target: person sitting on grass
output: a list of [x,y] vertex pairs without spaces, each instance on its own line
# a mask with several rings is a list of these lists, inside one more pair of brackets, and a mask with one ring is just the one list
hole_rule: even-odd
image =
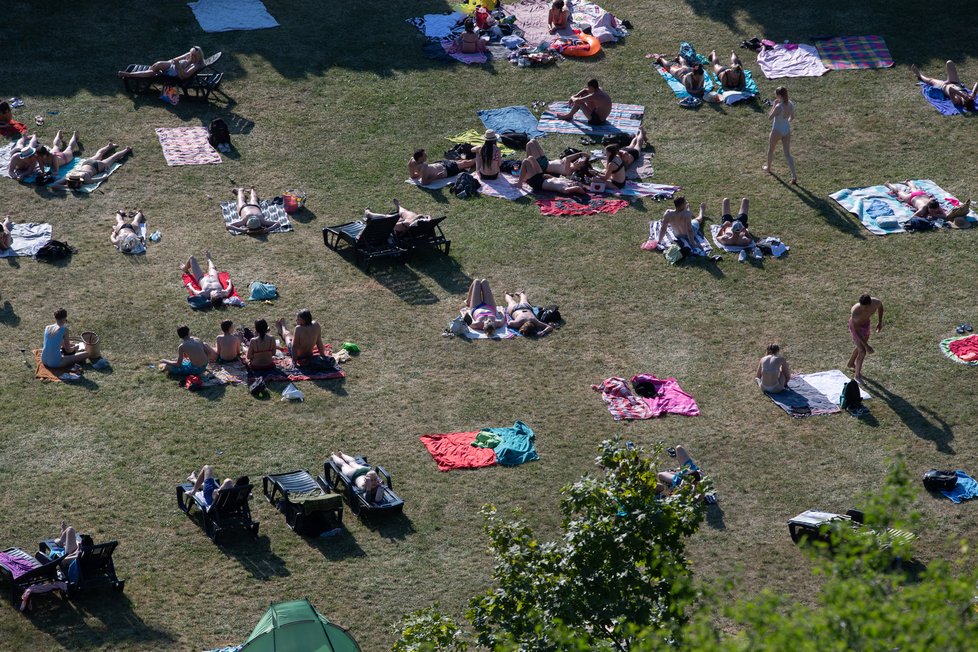
[[709,59],[713,66],[714,71],[721,85],[723,90],[744,91],[746,86],[746,76],[740,59],[736,52],[731,51],[730,66],[725,66],[721,64],[715,50],[709,54]]
[[216,359],[217,354],[210,346],[199,339],[190,335],[190,328],[185,325],[178,327],[176,332],[181,341],[176,354],[176,359],[172,360],[162,359],[159,364],[160,369],[172,375],[180,376],[199,375],[204,373],[210,360]]
[[215,501],[215,494],[231,489],[235,486],[234,481],[227,477],[220,485],[213,476],[212,468],[208,465],[204,465],[199,473],[191,473],[187,480],[194,484],[188,493],[193,498],[199,493],[205,507],[209,509]]
[[455,42],[455,47],[457,51],[463,54],[473,54],[486,51],[486,47],[481,37],[475,30],[475,22],[473,18],[467,17],[463,23],[463,31],[458,37]]
[[98,150],[93,157],[82,161],[61,179],[52,183],[51,187],[58,188],[67,187],[74,190],[79,190],[84,186],[102,180],[107,177],[113,165],[132,152],[132,147],[126,147],[111,155],[108,154],[118,147],[115,143],[110,143],[104,147]]
[[219,363],[228,363],[237,361],[240,357],[242,344],[241,338],[237,333],[233,332],[233,321],[228,319],[221,322],[220,326],[222,331],[221,335],[217,336],[214,349],[215,351],[215,356],[213,360]]
[[550,33],[556,33],[567,28],[570,23],[570,12],[565,6],[564,0],[554,0],[548,14],[548,25]]
[[39,146],[37,149],[37,158],[41,168],[50,168],[51,174],[57,175],[60,168],[71,162],[74,158],[75,151],[78,149],[78,138],[77,131],[73,132],[67,144],[64,143],[61,130],[59,130],[54,138],[50,150],[45,146]]
[[912,180],[905,180],[906,191],[888,182],[885,185],[899,200],[914,208],[915,212],[912,217],[919,217],[931,220],[938,219],[950,220],[958,228],[968,228],[972,225],[967,219],[971,204],[971,199],[949,211],[945,211],[938,200],[932,195],[916,186]]
[[779,393],[785,391],[791,376],[790,370],[787,361],[780,353],[780,345],[771,343],[767,348],[767,354],[760,359],[756,373],[756,380],[762,391],[770,393]]
[[976,110],[976,99],[978,99],[978,82],[970,91],[961,83],[955,63],[949,59],[946,63],[946,79],[940,79],[928,77],[922,74],[916,64],[911,66],[911,70],[920,82],[939,90],[956,106],[972,111]]
[[465,170],[473,169],[476,165],[475,159],[454,161],[445,159],[435,163],[428,163],[428,158],[425,149],[417,149],[407,163],[410,179],[419,181],[423,185],[427,185],[436,180],[452,177]]
[[54,314],[55,323],[47,326],[44,331],[41,358],[42,364],[51,369],[56,369],[81,363],[90,356],[89,352],[83,350],[79,352],[76,344],[69,341],[67,322],[67,311],[63,308],[59,308]]
[[125,219],[129,216],[124,210],[117,211],[116,218],[116,222],[110,234],[110,241],[115,245],[118,250],[124,253],[132,253],[138,248],[140,244],[145,245],[143,238],[140,233],[141,225],[145,223],[145,218],[141,210],[137,209],[130,223],[126,223]]
[[331,460],[338,466],[342,475],[354,483],[357,488],[363,491],[368,500],[372,502],[381,502],[384,497],[384,486],[377,472],[366,466],[361,464],[354,458],[341,452],[335,452],[330,455]]
[[190,79],[204,67],[204,57],[202,49],[198,46],[194,46],[187,52],[171,59],[158,61],[152,64],[147,70],[134,72],[120,71],[116,75],[121,78],[137,78],[152,79],[161,75],[182,80]]
[[13,223],[8,214],[0,224],[0,252],[10,249],[13,243],[12,232]]
[[213,305],[218,306],[223,305],[223,300],[232,294],[230,289],[224,289],[219,278],[219,273],[213,261],[209,251],[204,251],[208,265],[208,273],[204,273],[194,256],[190,257],[185,265],[181,267],[181,272],[192,277],[200,289],[195,289],[188,283],[186,288],[195,296],[201,296],[211,301]]
[[475,330],[482,331],[491,337],[496,330],[505,326],[505,321],[497,317],[497,306],[488,281],[484,279],[475,279],[471,284],[468,292],[464,309],[469,327]]
[[532,306],[528,301],[526,293],[519,289],[515,294],[504,294],[507,304],[506,313],[509,318],[509,327],[520,332],[524,336],[540,336],[548,334],[554,330],[553,326],[537,319]]
[[252,185],[247,201],[244,188],[231,189],[231,194],[237,197],[237,219],[227,224],[227,229],[237,233],[245,233],[255,235],[267,233],[280,225],[277,221],[266,218],[263,213],[256,190]]
[[571,109],[566,113],[554,116],[562,120],[571,121],[576,113],[580,111],[586,116],[588,125],[597,126],[605,124],[611,112],[613,103],[608,93],[603,90],[596,79],[590,79],[585,87],[570,97],[568,101]]
[[668,61],[662,54],[654,54],[653,57],[657,63],[677,80],[682,83],[686,91],[692,96],[703,99],[705,94],[705,76],[702,64],[697,61],[688,61],[681,55],[674,59]]
[[42,171],[41,165],[37,157],[37,136],[28,137],[25,135],[19,138],[12,149],[11,157],[8,165],[7,174],[11,179],[20,180],[29,177]]
[[269,335],[269,325],[265,319],[261,318],[254,321],[255,336],[248,341],[246,354],[247,366],[253,371],[261,372],[275,369],[274,361],[277,348],[276,339]]
[[699,468],[693,461],[686,450],[682,445],[677,445],[674,450],[676,458],[680,468],[659,472],[657,476],[657,483],[655,491],[657,495],[667,496],[674,492],[679,486],[685,482],[691,483],[695,486],[702,478],[702,474]]
[[295,363],[308,362],[319,356],[325,357],[327,353],[322,337],[322,330],[320,324],[314,320],[309,309],[301,309],[296,313],[294,330],[290,332],[286,327],[284,318],[276,321],[277,330]]

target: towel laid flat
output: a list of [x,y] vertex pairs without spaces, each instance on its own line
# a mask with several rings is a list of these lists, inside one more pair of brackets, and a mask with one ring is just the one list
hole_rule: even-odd
[[[658,64],[653,64],[656,70],[672,91],[678,100],[682,100],[693,97],[687,90],[683,83],[668,71]],[[715,87],[713,77],[709,74],[704,74],[704,95],[708,94],[713,92]],[[708,61],[704,66],[710,65]]]
[[717,238],[722,226],[717,224],[711,224],[711,239],[716,247],[727,252],[736,253],[745,250],[752,250],[756,244],[752,244],[747,246],[739,246],[725,245],[719,242]]
[[580,111],[575,115],[573,121],[558,119],[556,115],[568,112],[570,108],[568,102],[552,102],[541,115],[538,125],[539,129],[546,132],[591,136],[621,133],[636,134],[641,125],[645,110],[645,106],[630,104],[613,104],[606,123],[597,126],[588,124],[585,116]]
[[42,349],[33,349],[32,353],[35,359],[36,366],[35,371],[35,378],[39,380],[54,382],[63,382],[59,376],[69,372],[79,374],[83,374],[83,368],[79,364],[72,365],[68,365],[56,368],[51,368],[45,365],[41,361],[41,357]]
[[52,225],[44,223],[16,223],[11,228],[12,243],[10,248],[0,251],[0,257],[32,256],[45,244],[52,239]]
[[209,144],[207,127],[195,127],[158,128],[155,130],[163,150],[164,157],[169,166],[217,164],[222,162],[221,155]]
[[883,38],[877,35],[862,36],[836,37],[828,39],[820,39],[815,41],[816,48],[824,65],[831,69],[838,70],[845,70],[893,67],[894,62]]
[[[264,218],[275,222],[276,226],[267,233],[280,233],[293,231],[293,227],[286,212],[281,204],[271,202],[264,200],[259,203]],[[220,203],[223,219],[226,227],[238,218],[236,201],[228,201]],[[229,229],[228,232],[234,235],[241,235],[243,234]]]
[[280,349],[280,354],[274,358],[275,369],[262,371],[248,369],[248,382],[260,377],[264,378],[268,382],[293,382],[345,378],[345,373],[335,364],[327,364],[323,358],[314,358],[310,360],[295,361],[288,353],[286,349]]
[[452,184],[453,184],[458,177],[458,175],[437,179],[427,184],[421,184],[420,180],[410,179],[405,180],[406,183],[422,188],[433,190],[440,189]]
[[[84,193],[92,193],[112,174],[121,167],[122,163],[116,162],[107,170],[95,176],[93,181],[77,189],[69,189],[73,192]],[[70,171],[83,163],[87,159],[84,157],[76,157],[66,165],[59,168],[58,172],[54,177],[51,183],[64,179]],[[23,183],[33,185],[36,179],[36,175],[32,175],[23,179]]]
[[[828,399],[838,404],[840,398],[845,384],[849,382],[850,378],[843,372],[839,370],[831,370],[813,373],[801,374],[801,378],[806,382],[824,395]],[[860,387],[860,395],[864,401],[873,398],[866,390]]]
[[[240,297],[232,283],[228,272],[218,272],[218,279],[223,289],[231,291],[229,295],[225,300],[225,305],[231,305],[244,306],[244,302]],[[200,290],[200,286],[195,278],[189,274],[183,273],[182,280],[184,286],[188,292],[188,304],[190,299],[194,297],[194,290]],[[191,303],[191,307],[195,309],[193,303]]]
[[835,413],[840,411],[837,400],[833,402],[820,391],[805,381],[801,376],[795,375],[790,379],[786,389],[778,393],[764,392],[774,403],[788,414],[794,417],[800,417]]
[[[496,329],[492,336],[483,331],[466,326],[466,329],[456,335],[472,340],[494,340],[511,339],[516,337],[520,337],[520,333],[508,327],[508,317],[505,311],[498,307],[495,317],[496,321],[501,321],[505,324],[503,328]],[[464,317],[465,313],[465,309],[461,309],[460,314]]]
[[485,196],[515,201],[530,194],[530,191],[519,185],[518,176],[509,175],[505,173],[500,173],[496,179],[488,180],[478,177],[482,185],[478,191]]
[[713,76],[715,84],[715,88],[718,89],[718,96],[725,104],[732,105],[741,101],[753,98],[759,95],[759,90],[750,70],[744,67],[745,84],[743,90],[731,89],[724,88],[720,82],[719,77]]
[[[474,129],[469,129],[455,136],[447,137],[448,141],[458,144],[470,144],[476,147],[480,146],[485,143],[484,136],[484,132],[478,131]],[[497,146],[502,156],[508,156],[514,154],[515,150],[509,148],[497,141]]]
[[0,148],[0,177],[4,177],[9,178],[8,169],[12,155],[12,151],[16,143],[17,142],[10,142],[10,143]]
[[973,112],[960,106],[955,105],[944,93],[943,91],[923,82],[918,82],[923,96],[937,111],[943,115],[955,115],[972,114]]
[[816,48],[810,45],[802,44],[778,44],[773,49],[760,51],[757,58],[758,64],[767,79],[790,77],[817,77],[825,74],[829,69],[823,63]]
[[465,18],[465,14],[459,11],[443,14],[426,14],[421,17],[417,17],[406,19],[407,22],[420,30],[428,39],[440,41],[450,37],[462,31],[461,21]]
[[950,490],[942,490],[941,493],[955,503],[959,503],[966,500],[978,497],[978,482],[962,470],[956,470],[957,481],[955,487]]
[[467,65],[478,64],[483,64],[487,62],[489,57],[485,52],[467,53],[463,53],[457,50],[456,44],[454,40],[449,39],[441,41],[441,45],[446,54],[455,60]]
[[[667,228],[666,232],[661,240],[658,239],[658,235],[662,222],[661,220],[650,221],[650,240],[658,240],[659,248],[664,250],[676,242],[676,239],[671,226]],[[694,242],[693,255],[702,256],[709,256],[712,252],[712,247],[701,231],[697,230],[695,233],[696,237]]]
[[476,447],[472,445],[479,431],[468,431],[451,433],[423,435],[419,439],[431,455],[437,464],[440,471],[446,472],[451,470],[480,468],[497,465],[496,452],[491,448]]
[[546,134],[540,130],[537,119],[527,106],[510,106],[497,109],[479,110],[477,114],[487,129],[495,130],[500,135],[508,132],[517,133],[525,133],[532,139],[542,137]]
[[627,201],[618,199],[606,199],[601,196],[591,194],[588,203],[583,203],[579,199],[566,196],[553,196],[537,198],[536,202],[540,209],[542,214],[554,216],[573,216],[594,215],[601,213],[613,215],[629,205]]
[[656,397],[645,397],[636,395],[623,377],[610,377],[598,384],[591,386],[593,390],[601,393],[601,397],[615,421],[655,418],[667,413],[689,416],[698,416],[700,411],[693,397],[682,389],[675,378],[660,379],[651,374],[638,374],[631,381],[643,380],[652,384],[656,390]]
[[940,347],[943,354],[951,360],[960,364],[974,366],[978,366],[978,335],[974,334],[967,335],[946,339],[940,343]]
[[611,184],[606,185],[605,194],[625,197],[644,197],[671,198],[682,188],[674,185],[645,182],[639,182],[628,180],[624,187],[620,189]]
[[276,27],[280,24],[269,14],[262,0],[199,0],[188,4],[194,14],[201,28],[206,32],[218,32],[244,30],[255,30]]
[[[862,188],[847,188],[828,195],[847,211],[855,215],[870,232],[879,235],[907,232],[903,226],[913,216],[914,209],[891,194],[886,186],[878,185]],[[959,205],[961,201],[930,180],[912,180],[917,187],[938,199],[946,212]],[[970,222],[978,222],[978,216],[973,209],[967,217]]]
[[[551,0],[522,0],[514,5],[502,5],[507,14],[515,16],[516,20],[516,25],[523,33],[524,38],[531,47],[535,47],[541,43],[551,44],[556,38],[574,36],[570,25],[554,34],[549,31],[548,16],[552,4]],[[567,1],[564,6],[573,13],[575,2]]]

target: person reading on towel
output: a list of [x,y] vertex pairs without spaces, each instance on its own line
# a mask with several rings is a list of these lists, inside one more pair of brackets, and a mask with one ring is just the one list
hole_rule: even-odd
[[545,335],[553,331],[555,327],[537,319],[533,310],[533,306],[529,303],[525,292],[519,290],[514,294],[504,294],[507,304],[506,313],[509,318],[509,325],[511,329],[518,330],[523,336]]
[[690,95],[703,99],[705,92],[705,75],[702,65],[697,61],[687,61],[681,55],[672,60],[665,59],[664,55],[655,54],[653,56],[658,64],[684,85],[683,86]]
[[600,86],[598,80],[590,79],[582,90],[573,95],[569,98],[570,112],[556,115],[558,119],[570,121],[578,111],[582,111],[586,118],[589,125],[596,126],[605,124],[612,109],[612,101],[610,97]]
[[51,184],[51,187],[66,187],[77,190],[88,184],[99,181],[107,177],[112,166],[131,152],[131,147],[126,147],[111,155],[108,154],[118,147],[115,143],[110,143],[95,153],[94,157],[83,160],[80,164],[75,167],[63,178]]
[[[518,182],[520,186],[526,184],[535,192],[546,191],[566,195],[575,196],[585,203],[591,202],[587,188],[576,181],[547,172],[556,163],[551,163],[543,153],[538,144],[532,139],[527,146],[527,156],[521,164]],[[564,158],[560,163],[562,170],[572,172],[573,165],[580,161],[579,168],[583,168],[588,162],[588,157],[586,153],[569,167],[565,167]],[[534,143],[537,147],[531,147],[530,143]],[[540,155],[534,156],[538,151]]]
[[487,130],[484,135],[484,144],[474,149],[476,171],[481,179],[486,180],[492,180],[498,178],[502,157],[498,145],[498,137],[495,131],[491,130]]
[[679,464],[679,468],[657,473],[657,483],[655,491],[657,495],[668,495],[674,492],[683,482],[689,482],[695,485],[702,477],[700,469],[693,461],[686,450],[682,445],[677,445],[675,449],[676,459]]
[[331,459],[339,468],[342,475],[352,481],[358,489],[362,490],[370,502],[382,502],[384,495],[384,486],[377,472],[368,467],[357,462],[355,458],[341,452],[331,453]]
[[453,161],[445,159],[435,163],[429,163],[425,149],[418,149],[408,161],[408,167],[410,179],[420,181],[421,185],[426,185],[436,180],[454,176],[465,170],[475,168],[476,160],[463,160]]
[[967,219],[971,204],[971,199],[949,211],[945,211],[938,200],[932,195],[916,186],[911,179],[904,182],[906,190],[902,189],[891,183],[884,184],[897,198],[915,209],[913,216],[932,220],[937,219],[944,219],[951,220],[956,228],[968,228],[972,225]]
[[13,224],[9,216],[6,216],[0,224],[0,251],[4,251],[11,248],[13,240],[11,231]]
[[124,253],[132,253],[141,244],[145,244],[140,233],[141,225],[145,223],[145,218],[141,210],[137,209],[131,222],[127,223],[128,214],[123,210],[117,211],[116,218],[116,224],[114,225],[110,234],[110,241],[115,245],[118,250]]
[[269,335],[269,325],[265,319],[261,318],[254,321],[255,336],[248,341],[246,357],[248,367],[254,371],[268,371],[275,368],[274,360],[277,347],[275,339]]
[[80,363],[89,357],[89,353],[83,350],[79,351],[79,347],[69,340],[67,322],[67,311],[63,308],[59,308],[54,314],[55,323],[45,327],[43,335],[43,345],[41,355],[41,361],[46,367],[55,369]]
[[213,261],[209,251],[204,251],[208,265],[208,270],[206,274],[202,271],[195,256],[191,256],[181,269],[183,273],[192,276],[200,289],[194,289],[189,283],[186,287],[195,296],[202,296],[211,301],[216,306],[223,305],[223,299],[230,295],[230,289],[224,289],[219,278],[219,273]]
[[572,177],[577,172],[588,169],[588,165],[590,161],[590,155],[586,152],[577,152],[563,157],[555,161],[551,161],[545,154],[543,149],[538,140],[530,139],[525,147],[527,158],[533,158],[543,172],[554,177]]
[[548,14],[548,25],[550,33],[555,33],[568,27],[570,23],[570,12],[565,6],[564,0],[554,0]]
[[978,83],[969,91],[960,80],[956,66],[953,61],[949,60],[946,63],[946,79],[940,79],[928,77],[922,74],[916,64],[911,66],[911,70],[917,77],[919,81],[939,90],[956,106],[972,111],[976,110],[976,99],[978,99]]
[[696,249],[696,235],[701,232],[702,223],[705,218],[706,203],[701,203],[698,217],[693,218],[688,201],[683,197],[675,197],[674,202],[674,209],[665,210],[657,238],[660,244],[670,227],[678,245],[685,249]]
[[877,324],[875,329],[877,333],[881,332],[883,325],[883,305],[880,299],[872,297],[868,294],[863,294],[851,309],[848,324],[849,329],[855,348],[846,366],[855,370],[854,378],[858,383],[863,384],[864,380],[861,374],[862,366],[866,356],[875,352],[874,348],[868,344],[871,331],[871,317],[877,313]]
[[767,354],[760,359],[756,375],[756,379],[763,392],[778,393],[784,391],[788,384],[791,375],[787,361],[780,353],[780,345],[771,343],[767,348]]
[[147,78],[151,79],[160,76],[173,77],[182,80],[189,79],[198,73],[204,66],[204,56],[202,50],[199,46],[194,46],[187,52],[171,59],[158,61],[152,64],[148,70],[133,72],[120,71],[116,74],[121,78]]
[[190,335],[190,328],[184,325],[177,328],[177,334],[181,341],[176,354],[176,359],[172,360],[162,359],[159,364],[160,370],[170,374],[180,376],[199,375],[205,372],[209,361],[216,359],[217,354],[210,346],[199,339]]
[[627,169],[641,158],[641,150],[646,144],[645,129],[641,127],[627,147],[621,147],[612,144],[605,147],[605,164],[603,180],[619,189],[625,188],[627,180]]
[[463,25],[464,30],[457,38],[455,44],[456,49],[463,54],[472,54],[485,51],[486,47],[481,37],[475,30],[475,22],[470,16],[464,20]]
[[470,286],[464,308],[467,322],[472,329],[482,331],[491,336],[496,330],[505,326],[504,320],[499,318],[496,303],[487,279],[475,279]]
[[77,132],[73,132],[71,137],[67,144],[63,143],[62,132],[59,130],[52,142],[52,146],[49,150],[46,146],[41,146],[37,148],[37,158],[41,168],[49,168],[52,174],[57,175],[60,168],[66,165],[73,160],[75,151],[78,147],[77,136]]
[[727,90],[744,91],[746,86],[746,76],[740,59],[736,52],[731,51],[730,66],[725,66],[721,64],[715,50],[709,54],[709,59],[713,66],[714,71],[721,85],[723,90]]
[[212,469],[210,465],[204,465],[199,473],[192,473],[187,479],[194,484],[188,493],[195,498],[198,494],[204,505],[208,508],[215,502],[215,494],[234,488],[235,484],[230,478],[226,478],[220,485],[213,476]]
[[294,331],[290,332],[285,326],[285,318],[276,321],[277,332],[288,349],[289,353],[295,362],[311,360],[317,356],[317,350],[319,356],[326,356],[326,349],[322,339],[322,330],[320,324],[314,320],[309,309],[301,309],[296,314]]
[[234,232],[251,234],[255,235],[267,233],[279,225],[277,221],[266,218],[263,213],[255,187],[251,187],[247,200],[245,196],[245,188],[231,189],[231,194],[237,197],[237,219],[227,224],[227,229]]
[[215,351],[215,356],[214,360],[220,363],[229,363],[238,360],[241,353],[242,343],[241,339],[237,333],[233,332],[233,324],[232,320],[223,320],[220,325],[222,333],[217,336],[214,349]]
[[37,137],[33,135],[30,139],[25,135],[19,138],[12,149],[11,159],[8,165],[7,175],[11,178],[16,180],[20,180],[42,171],[41,165],[37,157]]
[[724,198],[722,203],[723,213],[721,220],[721,228],[717,236],[717,240],[720,244],[737,247],[748,247],[754,245],[754,239],[747,226],[749,201],[746,197],[742,199],[739,213],[735,220],[730,211],[730,198]]

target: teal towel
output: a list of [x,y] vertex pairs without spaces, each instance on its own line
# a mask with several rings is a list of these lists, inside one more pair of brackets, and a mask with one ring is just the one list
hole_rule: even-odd
[[539,459],[534,446],[535,435],[531,428],[521,421],[516,421],[512,428],[484,428],[483,430],[499,435],[503,440],[495,448],[497,463],[504,466],[514,466]]

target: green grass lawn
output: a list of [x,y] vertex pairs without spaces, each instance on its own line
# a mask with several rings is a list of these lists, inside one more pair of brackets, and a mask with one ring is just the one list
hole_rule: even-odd
[[[80,252],[64,265],[6,258],[0,288],[0,393],[4,405],[0,436],[0,546],[32,547],[64,518],[98,540],[120,540],[115,562],[127,588],[70,602],[40,598],[30,618],[0,607],[0,647],[7,649],[199,649],[243,641],[270,602],[304,597],[354,634],[366,651],[389,649],[399,615],[435,602],[460,615],[470,596],[490,586],[491,566],[477,509],[486,502],[521,512],[544,535],[557,532],[559,487],[592,470],[599,441],[618,435],[643,443],[684,443],[714,479],[722,501],[692,542],[692,562],[702,582],[738,576],[741,596],[769,587],[807,600],[815,588],[804,556],[789,540],[785,520],[809,507],[841,512],[881,484],[888,461],[903,454],[915,473],[933,467],[975,470],[975,370],[947,362],[936,346],[961,321],[978,321],[974,291],[976,231],[873,237],[826,197],[838,188],[929,177],[964,200],[976,192],[974,119],[940,117],[921,97],[907,67],[916,62],[934,76],[954,57],[966,81],[978,79],[978,54],[970,38],[945,39],[975,21],[978,9],[963,0],[947,3],[924,24],[916,2],[801,3],[605,0],[605,7],[635,24],[634,34],[593,61],[568,61],[552,69],[518,69],[503,61],[484,67],[448,66],[423,59],[420,36],[405,18],[449,9],[445,1],[350,2],[265,1],[281,28],[205,35],[183,2],[66,3],[13,1],[0,28],[0,96],[24,98],[19,120],[46,115],[40,138],[77,128],[86,154],[110,141],[134,147],[135,155],[93,195],[66,195],[0,182],[0,211],[19,221],[46,221]],[[448,149],[446,137],[480,125],[476,110],[564,98],[594,75],[620,101],[646,105],[657,181],[681,184],[693,205],[705,200],[716,219],[722,197],[750,196],[752,230],[782,237],[793,249],[785,260],[672,266],[638,247],[665,205],[645,200],[613,216],[543,218],[534,204],[425,193],[404,184],[407,157],[415,148]],[[726,55],[747,37],[803,41],[817,34],[883,34],[897,63],[893,68],[784,80],[799,108],[793,142],[801,185],[793,188],[761,171],[769,127],[762,105],[682,110],[644,55],[678,49],[679,39]],[[333,539],[304,540],[257,494],[252,509],[262,524],[259,540],[218,548],[174,504],[174,485],[206,461],[223,477],[320,468],[331,450],[364,454],[389,468],[407,505],[404,519],[369,527],[346,513],[347,534]],[[301,307],[310,308],[334,346],[348,339],[363,347],[343,382],[304,383],[305,403],[255,402],[242,387],[191,394],[149,367],[175,350],[180,323],[212,341],[221,319],[290,318]],[[867,290],[886,303],[886,326],[866,367],[873,414],[863,421],[840,415],[792,421],[757,391],[752,374],[765,345],[777,340],[799,373],[843,367],[852,348],[845,326],[849,306]],[[353,219],[366,207],[385,210],[393,196],[420,213],[447,214],[452,257],[420,256],[406,266],[381,264],[368,275],[322,245],[321,228]],[[537,303],[558,303],[568,325],[543,341],[467,342],[440,337],[472,278],[483,276],[500,292],[522,286]],[[167,106],[154,97],[127,97],[113,71],[180,52],[195,44],[222,51],[229,104]],[[442,474],[416,438],[422,434],[510,424],[518,418],[535,428],[541,460],[525,466]],[[84,385],[40,384],[20,351],[40,346],[42,330],[57,307],[66,306],[74,330],[97,330],[113,369],[87,373]],[[676,378],[698,399],[703,416],[615,424],[590,384],[643,371]],[[294,233],[259,240],[226,234],[217,205],[232,185],[256,185],[264,197],[298,186],[310,194]],[[276,282],[283,296],[274,304],[193,314],[185,303],[177,266],[207,249],[243,288],[255,278]],[[233,123],[237,155],[217,166],[166,167],[153,128],[205,124],[218,115]],[[923,497],[922,557],[947,556],[976,532],[975,508]],[[107,241],[115,210],[138,207],[164,238],[139,259],[119,255]],[[739,50],[768,98],[777,83],[763,79],[752,53]],[[549,135],[544,147],[554,155],[576,139]]]

